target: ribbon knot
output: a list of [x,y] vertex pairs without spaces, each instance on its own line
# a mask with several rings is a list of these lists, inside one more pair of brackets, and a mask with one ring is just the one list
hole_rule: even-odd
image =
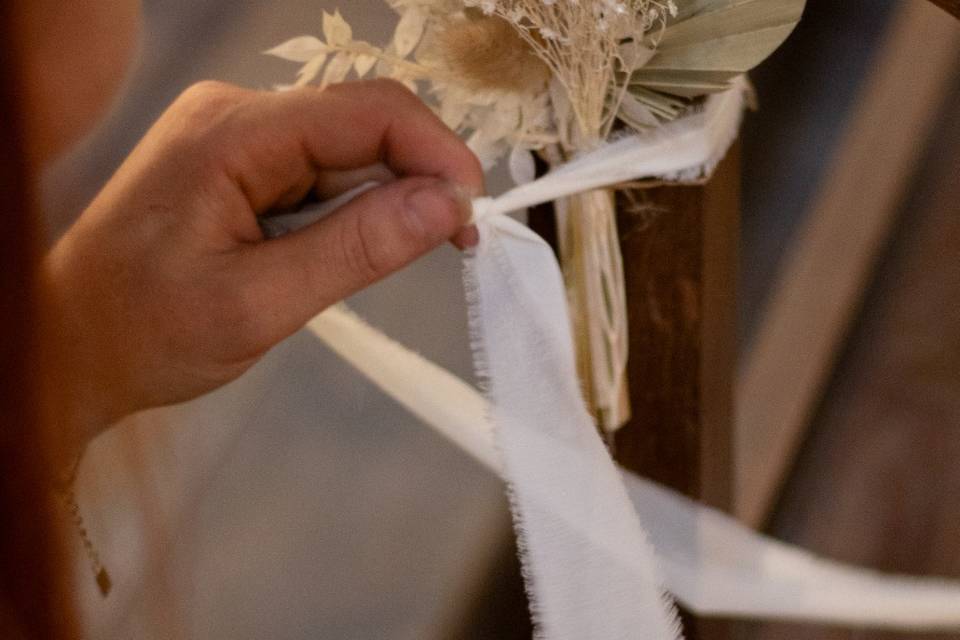
[[476,224],[485,220],[496,213],[494,206],[494,198],[487,196],[472,199],[472,206],[473,212],[470,220],[470,224]]

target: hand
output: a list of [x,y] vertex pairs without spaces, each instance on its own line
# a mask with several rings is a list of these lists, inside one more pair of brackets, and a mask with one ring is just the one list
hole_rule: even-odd
[[[470,214],[469,197],[483,193],[483,175],[475,156],[412,93],[393,82],[373,81],[279,93],[254,92],[216,83],[198,84],[180,97],[155,125],[81,217],[51,251],[45,262],[55,332],[60,336],[62,368],[72,372],[73,408],[90,436],[112,420],[141,409],[190,399],[235,379],[270,349],[323,309],[396,270],[452,237],[461,246],[475,242],[475,229],[464,229]],[[314,225],[276,240],[263,240],[256,215],[294,205],[315,189],[325,196],[350,187],[372,174],[387,181]]]

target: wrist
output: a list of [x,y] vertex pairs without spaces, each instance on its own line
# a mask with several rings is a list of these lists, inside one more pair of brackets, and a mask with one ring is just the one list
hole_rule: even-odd
[[98,338],[97,319],[89,310],[98,303],[74,276],[78,267],[65,258],[66,250],[58,244],[46,257],[43,264],[41,329],[43,368],[42,387],[49,417],[62,461],[71,466],[90,440],[127,412],[122,409],[119,361],[110,355],[111,349]]

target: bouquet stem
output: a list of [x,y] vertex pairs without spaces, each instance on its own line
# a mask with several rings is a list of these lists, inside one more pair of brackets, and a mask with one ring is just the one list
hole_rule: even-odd
[[604,436],[610,436],[628,420],[630,415],[626,369],[628,347],[626,299],[623,277],[623,266],[617,229],[614,195],[608,190],[596,190],[560,200],[556,203],[558,248],[566,284],[579,373],[586,402]]

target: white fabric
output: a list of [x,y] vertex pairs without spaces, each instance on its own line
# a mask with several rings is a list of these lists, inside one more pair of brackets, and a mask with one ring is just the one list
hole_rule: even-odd
[[[654,545],[667,590],[695,614],[788,620],[927,631],[960,631],[960,582],[932,578],[896,577],[835,563],[753,532],[723,513],[698,504],[626,470],[619,470],[629,496]],[[308,328],[412,413],[497,473],[503,474],[494,444],[493,426],[488,415],[496,416],[476,389],[372,328],[340,306],[329,310],[311,322]],[[583,526],[563,520],[558,527]]]
[[[465,275],[476,369],[486,381],[509,496],[533,619],[539,637],[560,640],[648,638],[662,640],[681,636],[676,609],[661,585],[654,555],[613,463],[601,441],[580,394],[562,276],[551,249],[537,235],[502,214],[567,195],[645,176],[669,176],[708,171],[735,136],[742,109],[742,90],[738,88],[709,100],[705,110],[650,136],[634,136],[602,148],[496,199],[484,198],[474,202],[474,222],[480,230],[481,244],[467,261]],[[392,381],[393,390],[414,380],[424,383],[415,374]]]
[[662,640],[679,637],[679,624],[675,609],[661,586],[652,552],[613,463],[601,441],[580,394],[562,276],[550,247],[529,229],[506,216],[495,216],[479,222],[481,244],[467,260],[465,280],[471,316],[470,321],[478,373],[486,381],[491,415],[501,456],[537,637],[561,640],[648,638]]
[[647,133],[631,135],[587,153],[537,180],[519,186],[495,198],[481,198],[474,202],[474,222],[498,215],[520,210],[567,196],[641,178],[653,177],[676,182],[700,179],[710,174],[738,134],[747,86],[742,78],[731,90],[709,97],[703,107],[695,113]]
[[[614,463],[603,446],[580,393],[562,277],[550,247],[527,228],[502,214],[577,193],[643,177],[682,179],[708,175],[735,137],[743,107],[743,86],[710,98],[701,111],[646,136],[633,136],[595,150],[533,182],[518,187],[497,198],[475,200],[473,222],[479,227],[481,242],[464,265],[476,370],[486,385],[489,412],[500,456],[497,467],[507,484],[533,620],[539,637],[554,640],[630,638],[671,639],[681,634],[673,602],[665,595],[656,559]],[[955,586],[915,585],[879,580],[810,560],[800,552],[783,550],[694,507],[655,491],[637,479],[628,479],[637,507],[657,512],[658,541],[664,550],[671,590],[696,609],[717,613],[723,611],[909,626],[960,623],[960,591]],[[436,428],[481,407],[474,395],[433,368],[412,361],[391,372],[375,357],[376,367],[351,360]],[[476,447],[479,441],[456,430],[456,443]],[[310,326],[322,338],[327,324],[322,317]],[[486,464],[492,463],[489,447],[474,448]],[[350,318],[334,310],[330,314],[341,328]],[[439,388],[450,390],[449,403],[432,393]],[[825,579],[833,589],[833,597],[823,598]],[[395,344],[393,359],[405,360]],[[332,349],[343,350],[342,344],[329,339]],[[482,418],[472,415],[473,430]],[[664,528],[665,521],[683,525]]]
[[551,640],[572,640],[645,638],[663,640],[681,637],[680,624],[674,604],[662,587],[654,555],[614,465],[585,406],[579,385],[562,273],[549,246],[532,231],[502,214],[574,194],[646,176],[671,177],[708,173],[736,135],[743,107],[743,90],[739,87],[709,99],[702,111],[645,136],[633,136],[595,150],[533,182],[521,185],[501,196],[476,201],[473,222],[480,228],[480,245],[466,261],[465,280],[477,372],[486,381],[492,421],[500,451],[534,625],[539,637]]

